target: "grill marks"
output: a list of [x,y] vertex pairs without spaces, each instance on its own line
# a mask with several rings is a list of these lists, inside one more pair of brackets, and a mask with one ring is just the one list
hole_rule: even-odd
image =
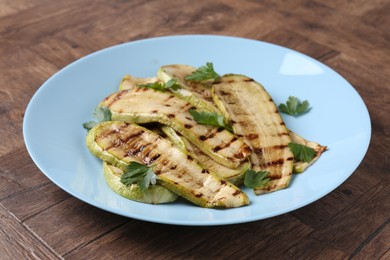
[[[106,98],[101,105],[108,105],[113,115],[113,121],[117,118],[121,120],[128,118],[129,122],[141,123],[152,122],[156,122],[170,126],[185,137],[191,142],[208,155],[218,162],[229,167],[237,167],[249,155],[250,151],[249,147],[240,140],[234,139],[232,141],[233,135],[223,128],[217,128],[205,125],[199,124],[193,120],[189,113],[189,109],[198,109],[202,110],[202,107],[196,107],[192,104],[167,92],[162,92],[147,88],[134,88],[121,91]],[[138,101],[144,99],[146,103],[153,103],[153,107]],[[171,103],[170,107],[164,106]],[[128,107],[129,102],[133,105]]]
[[287,185],[289,181],[288,176],[292,175],[293,157],[287,145],[290,141],[289,134],[273,100],[261,85],[256,82],[251,78],[238,75],[228,75],[221,78],[221,82],[213,85],[214,91],[231,117],[234,122],[234,128],[238,137],[242,137],[246,143],[250,145],[253,151],[251,155],[252,168],[257,171],[262,170],[268,171],[269,177],[279,183],[270,183],[272,191],[276,186],[278,190],[282,186],[283,182]]
[[122,96],[126,94],[128,91],[129,90],[125,90],[118,92],[113,95],[110,96],[104,99],[106,100],[103,100],[108,102],[109,103],[105,106],[110,107],[119,100],[120,100]]

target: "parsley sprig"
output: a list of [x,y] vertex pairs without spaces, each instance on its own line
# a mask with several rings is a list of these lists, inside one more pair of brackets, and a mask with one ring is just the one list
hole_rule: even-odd
[[179,89],[180,87],[179,83],[178,85],[176,79],[170,79],[169,81],[165,83],[163,82],[157,82],[144,84],[140,84],[137,86],[141,87],[154,89],[160,91],[165,91],[171,89],[175,91]]
[[293,154],[296,161],[310,162],[316,155],[316,153],[314,149],[310,147],[303,145],[291,142],[288,145],[288,146]]
[[111,111],[106,107],[96,107],[94,111],[93,115],[96,119],[96,121],[90,121],[83,123],[83,127],[87,130],[89,131],[91,129],[96,125],[102,122],[109,121],[111,120],[111,115],[112,117]]
[[271,179],[267,178],[266,177],[268,173],[267,171],[259,171],[257,172],[251,169],[248,169],[245,173],[244,184],[246,187],[251,188],[258,188],[263,186],[269,182],[270,180]]
[[155,185],[157,177],[155,173],[153,172],[152,168],[142,164],[135,162],[131,162],[127,167],[121,177],[121,182],[126,185],[131,185],[129,184],[137,183],[140,187],[142,191],[147,190],[150,184]]
[[220,74],[216,73],[213,67],[213,63],[209,62],[207,62],[206,65],[200,67],[191,74],[185,77],[186,80],[199,82],[200,81],[204,81],[209,80],[211,79],[216,80],[220,78]]
[[291,115],[296,116],[306,113],[310,110],[310,105],[308,101],[306,100],[302,102],[296,97],[290,95],[285,105],[283,103],[279,105],[279,108],[281,112]]
[[217,127],[221,127],[231,132],[233,132],[232,126],[228,124],[225,123],[225,117],[217,113],[213,112],[196,111],[195,109],[190,109],[189,112],[192,117],[196,122],[200,124],[213,126]]

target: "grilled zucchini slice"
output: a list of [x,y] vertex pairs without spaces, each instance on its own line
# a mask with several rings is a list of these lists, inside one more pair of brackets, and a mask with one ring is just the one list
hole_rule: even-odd
[[244,173],[250,168],[250,162],[246,161],[236,168],[230,168],[220,164],[208,156],[195,146],[191,144],[188,140],[181,136],[172,128],[167,126],[163,126],[162,129],[172,143],[176,145],[179,149],[186,153],[196,160],[202,167],[208,170],[222,179],[227,180],[231,182],[236,185],[241,185],[243,182]]
[[121,176],[124,172],[122,170],[103,161],[103,169],[104,175],[106,182],[111,189],[116,193],[128,199],[144,203],[153,204],[159,204],[173,202],[179,197],[174,193],[164,187],[160,185],[150,185],[147,190],[143,191],[140,188],[138,184],[124,185],[121,181]]
[[157,75],[158,79],[164,82],[167,82],[172,79],[176,80],[177,84],[179,84],[181,88],[177,90],[172,92],[179,97],[184,99],[195,106],[200,107],[204,110],[209,112],[213,112],[220,113],[220,112],[213,102],[211,95],[211,88],[210,84],[205,83],[193,82],[185,80],[185,77],[189,75],[197,69],[191,66],[179,64],[174,64],[172,65],[167,65],[163,66],[158,70]]
[[214,83],[212,89],[212,94],[215,102],[219,108],[230,115],[232,125],[238,137],[242,137],[245,142],[250,145],[253,151],[250,157],[253,169],[257,171],[266,170],[268,173],[267,177],[271,179],[265,186],[254,188],[256,194],[270,192],[282,189],[288,186],[291,178],[293,167],[293,155],[288,146],[291,141],[288,131],[272,99],[262,85],[252,79],[242,75],[229,74],[222,77],[219,81]]
[[304,171],[318,159],[327,148],[326,146],[323,146],[318,143],[310,141],[307,140],[295,133],[290,130],[289,133],[292,142],[310,147],[310,148],[314,149],[315,153],[316,153],[314,158],[309,162],[306,162],[294,161],[294,167],[293,169],[294,173],[301,173]]
[[133,88],[120,91],[107,97],[101,102],[100,106],[109,108],[112,114],[112,120],[117,120],[141,124],[145,123],[156,122],[170,126],[176,131],[188,139],[192,143],[209,156],[223,165],[233,168],[238,167],[248,156],[252,150],[241,140],[225,129],[199,124],[194,120],[188,111],[194,108],[193,105],[169,92],[163,92],[148,88],[140,87]]
[[125,75],[122,79],[119,88],[119,90],[130,89],[140,84],[144,84],[153,83],[158,81],[158,78],[156,77],[143,78],[137,77],[130,75]]
[[134,158],[146,165],[151,166],[163,186],[201,207],[221,207],[226,208],[243,206],[249,203],[247,195],[238,188],[229,182],[221,179],[215,176],[199,166],[192,158],[184,153],[174,146],[167,140],[147,129],[138,125],[119,121],[108,121],[99,124],[93,128],[88,132],[86,140],[87,146],[93,154],[105,161],[123,170],[129,163]]

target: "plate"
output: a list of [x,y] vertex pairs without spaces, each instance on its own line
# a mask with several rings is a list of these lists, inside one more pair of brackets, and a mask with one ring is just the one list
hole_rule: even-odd
[[[70,64],[48,79],[33,96],[26,110],[23,126],[23,131],[26,147],[36,165],[48,178],[65,191],[85,202],[104,210],[125,216],[146,221],[180,225],[220,225],[240,223],[259,220],[275,216],[295,210],[319,199],[335,189],[355,171],[367,151],[371,134],[370,118],[366,107],[362,99],[353,87],[337,73],[323,64],[301,53],[279,46],[259,41],[234,37],[205,35],[184,35],[153,38],[126,43],[95,52]],[[126,74],[142,77],[154,76],[161,65],[180,63],[198,67],[213,61],[215,70],[221,74],[234,73],[244,74],[262,83],[273,98],[276,104],[284,103],[291,94],[309,102],[312,108],[310,112],[297,118],[283,115],[286,125],[292,130],[306,138],[328,146],[327,150],[317,162],[301,175],[294,175],[290,186],[284,190],[256,197],[251,190],[245,190],[248,194],[251,202],[249,206],[232,209],[205,209],[183,202],[161,205],[151,205],[130,201],[116,194],[106,185],[102,172],[101,162],[89,153],[85,145],[86,130],[82,129],[82,123],[91,120],[93,110],[104,97],[116,91],[122,77]]]

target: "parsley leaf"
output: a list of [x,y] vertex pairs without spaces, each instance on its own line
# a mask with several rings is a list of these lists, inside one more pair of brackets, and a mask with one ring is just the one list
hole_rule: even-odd
[[211,62],[207,62],[205,66],[202,66],[200,67],[191,74],[185,77],[185,79],[191,81],[195,81],[200,82],[198,81],[203,81],[211,79],[215,80],[220,78],[220,75],[214,71],[213,65]]
[[309,106],[309,102],[306,100],[302,102],[296,97],[292,96],[290,96],[287,101],[286,104],[280,104],[279,107],[280,111],[287,114],[291,115],[296,116],[306,113],[310,110]]
[[112,117],[111,111],[106,107],[96,107],[94,111],[93,116],[98,120],[96,121],[90,121],[83,123],[83,127],[88,131],[98,124],[102,122],[109,121],[111,120],[111,115]]
[[310,162],[315,156],[316,154],[315,150],[313,148],[303,145],[291,142],[288,145],[288,146],[293,154],[296,161]]
[[221,115],[214,112],[199,112],[193,109],[190,109],[189,112],[192,117],[196,122],[200,124],[213,126],[218,127],[222,127],[231,132],[233,132],[233,130],[231,126],[225,123],[225,117]]
[[157,82],[144,84],[140,84],[137,86],[142,87],[154,89],[160,91],[165,91],[171,89],[175,91],[179,89],[180,87],[179,83],[178,85],[176,79],[170,79],[169,81],[165,83],[163,82]]
[[264,178],[267,176],[268,172],[266,171],[259,171],[257,172],[251,169],[248,169],[245,173],[244,185],[249,188],[258,188],[264,186],[270,179],[268,178]]
[[124,172],[121,177],[121,182],[126,185],[129,185],[133,183],[137,183],[140,187],[142,191],[146,190],[149,186],[151,183],[152,185],[156,184],[157,175],[153,172],[152,168],[142,164],[135,162],[131,162],[128,166]]

